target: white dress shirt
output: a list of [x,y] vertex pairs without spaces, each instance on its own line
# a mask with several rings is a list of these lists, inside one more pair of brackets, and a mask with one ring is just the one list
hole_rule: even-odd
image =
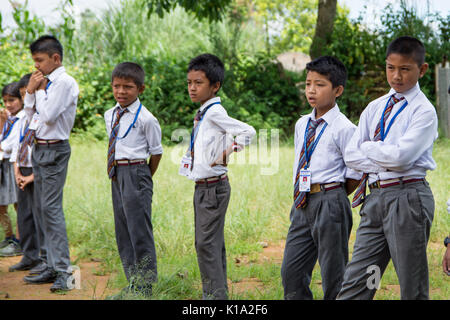
[[[221,165],[211,166],[223,152],[235,142],[242,146],[248,145],[256,133],[255,129],[251,126],[245,123],[228,116],[227,112],[221,104],[214,105],[204,114],[203,119],[199,124],[198,132],[194,145],[194,158],[193,169],[190,173],[189,178],[195,181],[206,178],[218,176],[222,175],[228,171],[227,167]],[[199,110],[201,111],[212,103],[221,102],[220,97],[216,97],[209,100],[202,105]]]
[[[362,178],[362,173],[347,168],[344,162],[343,155],[348,142],[351,138],[356,128],[356,127],[345,115],[341,113],[337,104],[321,117],[324,121],[316,128],[315,139],[317,139],[326,122],[327,125],[311,157],[309,167],[311,171],[311,184],[320,183],[345,182],[347,178],[358,180]],[[309,119],[316,120],[315,109],[308,115],[302,116],[297,122],[295,128],[295,137],[294,141],[295,149],[295,156],[293,170],[293,183],[295,184],[296,175],[301,151],[304,145],[305,131]]]
[[[376,181],[403,177],[422,178],[426,176],[426,170],[435,170],[436,164],[432,156],[433,143],[438,138],[438,122],[435,109],[420,89],[418,82],[414,87],[402,94],[391,89],[389,93],[369,103],[361,115],[358,127],[348,145],[344,157],[347,166],[363,172],[369,173],[369,183]],[[384,141],[373,141],[374,133],[383,113],[389,97],[395,93],[397,98],[404,97],[406,98],[395,104],[386,122],[386,128],[392,118],[406,101],[408,102],[406,108],[397,116]]]
[[[18,128],[17,129],[18,133],[15,139],[15,142],[13,147],[12,150],[10,158],[10,162],[16,162],[18,161],[17,157],[20,146],[20,138],[24,136],[26,128],[27,123],[31,122],[31,117],[23,110],[18,114],[20,114],[20,118],[17,123]],[[28,153],[26,158],[23,164],[21,164],[17,163],[18,166],[31,168],[32,166],[31,158],[32,152],[32,145],[27,147],[28,149]]]
[[38,90],[33,94],[26,93],[25,100],[25,109],[28,115],[34,114],[33,106],[36,105],[36,111],[39,116],[39,125],[36,131],[36,138],[47,140],[68,140],[74,123],[79,92],[78,86],[75,80],[66,73],[65,69],[62,65],[47,76],[51,83],[47,90]]
[[[124,113],[121,118],[115,149],[115,160],[127,159],[132,160],[146,159],[151,155],[163,154],[163,150],[161,142],[161,129],[158,120],[154,117],[152,113],[142,106],[135,123],[131,128],[126,136],[122,138],[126,133],[132,124],[137,114],[141,102],[138,98],[135,102],[128,106],[128,112]],[[117,114],[116,108],[122,109],[119,104],[105,112],[104,116],[108,138],[111,132],[112,126],[116,120]]]
[[[19,139],[20,131],[20,119],[24,117],[25,117],[25,112],[22,110],[16,114],[16,117],[19,118],[14,124],[9,134],[5,140],[1,142],[1,148],[3,151],[3,157],[4,159],[8,159],[10,158],[16,143]],[[3,132],[0,132],[0,142],[3,138]]]

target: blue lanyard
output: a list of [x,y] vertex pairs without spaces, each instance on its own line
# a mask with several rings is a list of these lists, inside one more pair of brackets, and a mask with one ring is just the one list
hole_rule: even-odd
[[327,125],[326,121],[325,123],[321,130],[319,134],[313,143],[312,147],[311,148],[310,154],[308,156],[307,147],[307,136],[309,128],[309,123],[310,125],[311,118],[309,118],[305,131],[304,142],[304,148],[305,152],[306,164],[304,168],[306,169],[309,167],[309,163],[312,155]]
[[12,123],[8,131],[8,132],[5,133],[6,125],[6,123],[5,123],[2,134],[2,141],[6,139],[7,139],[11,132],[15,124],[19,119],[20,118],[16,118]]
[[381,141],[385,141],[384,140],[388,133],[393,123],[396,118],[405,108],[408,104],[407,100],[396,113],[392,118],[387,127],[386,132],[384,130],[384,115],[387,108],[391,99],[392,99],[392,95],[388,100],[384,109],[383,112],[380,122],[380,133]]
[[45,90],[46,92],[52,83],[52,81],[49,81],[47,85],[46,84],[46,88]]
[[[137,120],[142,107],[142,103],[141,103],[137,111],[133,121],[129,127],[128,128],[125,134],[121,137],[117,136],[117,139],[123,139],[127,136],[131,129],[135,124]],[[113,124],[114,116],[116,112],[114,111],[112,115],[111,124],[111,131]]]
[[209,108],[213,106],[213,105],[220,104],[220,102],[216,102],[209,105],[203,110],[203,114],[200,119],[198,124],[193,129],[191,133],[191,138],[189,151],[193,150],[194,145],[200,126],[201,123],[206,113],[209,109]]

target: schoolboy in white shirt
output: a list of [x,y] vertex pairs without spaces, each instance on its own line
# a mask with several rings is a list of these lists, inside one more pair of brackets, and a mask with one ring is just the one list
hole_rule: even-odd
[[228,292],[226,266],[226,254],[224,238],[224,223],[231,190],[227,174],[227,162],[229,154],[235,151],[241,150],[243,146],[248,145],[256,133],[254,128],[229,116],[221,103],[220,97],[216,96],[224,81],[224,65],[218,57],[210,54],[203,54],[192,59],[189,63],[187,77],[189,95],[192,101],[201,105],[194,119],[194,126],[191,137],[191,144],[187,154],[183,159],[179,173],[195,181],[194,203],[195,223],[195,244],[202,281],[203,299],[228,299]]
[[[376,274],[381,277],[391,257],[399,280],[402,299],[428,299],[429,293],[428,270],[426,248],[434,213],[434,199],[428,183],[425,179],[426,171],[435,169],[436,164],[432,157],[433,144],[437,136],[437,117],[435,109],[420,89],[418,81],[426,72],[428,65],[425,61],[425,49],[422,43],[416,38],[406,36],[395,39],[388,45],[386,56],[386,70],[387,80],[391,88],[389,93],[369,103],[361,115],[358,127],[349,143],[344,156],[347,166],[365,173],[355,194],[352,205],[356,207],[363,202],[360,212],[361,220],[357,232],[352,258],[346,269],[342,288],[337,299],[373,299],[381,278],[368,285],[368,278]],[[365,190],[367,182],[371,193],[365,198]]]
[[[25,111],[33,117],[29,128],[34,139],[34,145],[32,151],[32,162],[34,178],[35,197],[40,200],[40,221],[45,237],[45,243],[47,250],[48,269],[36,276],[25,276],[24,281],[31,284],[53,283],[50,289],[51,292],[72,290],[74,281],[70,264],[70,258],[63,204],[63,191],[66,179],[68,164],[71,153],[69,138],[74,123],[79,92],[78,86],[75,80],[67,74],[63,65],[63,48],[61,44],[55,37],[47,35],[39,38],[30,45],[30,49],[37,71],[33,72],[28,84],[25,100]],[[31,144],[33,139],[29,139]]]
[[[21,236],[21,246],[24,254],[22,259],[16,264],[9,267],[9,272],[29,270],[30,274],[38,274],[45,270],[47,266],[47,262],[44,235],[40,223],[39,225],[38,201],[35,196],[34,189],[34,178],[31,155],[32,153],[32,147],[27,141],[30,137],[30,132],[29,127],[32,118],[25,113],[17,123],[19,134],[16,138],[16,143],[11,154],[10,161],[14,163],[14,169],[17,187],[18,206],[17,207],[17,221]],[[19,84],[19,88],[23,101],[25,97],[26,90],[31,74],[27,74],[20,79]]]
[[107,171],[111,184],[116,240],[120,256],[129,285],[116,295],[108,298],[115,299],[123,298],[127,293],[138,293],[148,297],[152,294],[152,283],[157,282],[157,260],[151,218],[151,207],[153,191],[153,182],[152,178],[156,173],[163,151],[161,143],[161,130],[158,120],[142,104],[138,97],[144,90],[145,73],[140,65],[129,62],[117,64],[112,73],[112,88],[117,105],[105,112],[104,116],[106,127],[109,137]]
[[297,121],[295,129],[295,158],[293,170],[294,200],[290,215],[291,223],[287,237],[281,272],[285,299],[312,299],[313,295],[309,287],[314,266],[318,259],[321,271],[324,300],[335,299],[341,287],[342,279],[348,259],[348,242],[352,226],[352,215],[350,203],[347,197],[356,187],[362,174],[347,168],[344,163],[343,154],[356,126],[340,112],[336,99],[343,94],[347,76],[346,68],[338,59],[328,56],[323,56],[312,61],[306,65],[307,74],[305,92],[309,103],[313,108],[312,113],[302,117]]

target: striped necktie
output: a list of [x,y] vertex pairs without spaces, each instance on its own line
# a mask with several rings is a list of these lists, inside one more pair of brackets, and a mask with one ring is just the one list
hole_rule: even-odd
[[108,164],[107,169],[109,178],[111,178],[112,179],[115,175],[115,147],[119,130],[119,124],[120,120],[124,113],[125,113],[129,110],[127,109],[122,109],[119,107],[116,108],[117,112],[116,120],[111,128],[111,132],[109,140],[108,155]]
[[324,120],[323,119],[313,120],[311,118],[306,138],[306,147],[307,153],[305,153],[305,146],[303,145],[300,155],[299,163],[297,169],[296,177],[294,187],[294,203],[296,208],[302,207],[303,208],[307,206],[306,192],[299,192],[299,184],[300,170],[305,166],[307,162],[306,155],[310,153],[312,145],[315,139],[315,135],[316,129]]
[[19,166],[23,166],[25,165],[29,150],[29,148],[32,144],[35,136],[36,130],[30,129],[29,128],[30,121],[28,121],[25,127],[25,133],[23,139],[20,143],[19,151],[18,152],[18,160]]
[[3,132],[2,140],[1,141],[5,140],[9,135],[13,125],[19,118],[12,116],[13,117],[8,117],[4,125]]
[[[364,200],[366,195],[366,186],[368,179],[369,173],[364,173],[357,188],[354,196],[352,202],[352,208],[356,207],[361,204]],[[395,104],[404,99],[404,96],[399,99],[395,97],[395,94],[393,94],[390,99],[387,107],[384,113],[384,126]],[[373,141],[381,141],[381,130],[380,121],[379,121],[376,128]]]

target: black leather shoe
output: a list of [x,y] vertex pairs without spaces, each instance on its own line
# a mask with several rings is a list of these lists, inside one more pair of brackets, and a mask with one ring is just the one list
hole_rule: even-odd
[[41,261],[34,267],[30,270],[29,275],[38,275],[45,271],[48,267],[48,266],[45,262]]
[[66,291],[71,290],[75,288],[75,280],[71,273],[62,272],[58,272],[57,278],[56,279],[54,283],[50,289],[51,292],[62,291]]
[[24,262],[24,259],[23,259],[18,263],[9,267],[9,272],[20,271],[30,270],[38,264],[39,264],[39,261],[29,262]]
[[45,271],[38,275],[34,276],[26,276],[22,279],[26,282],[30,284],[37,284],[52,283],[56,280],[57,276],[57,272],[50,268],[47,268]]

